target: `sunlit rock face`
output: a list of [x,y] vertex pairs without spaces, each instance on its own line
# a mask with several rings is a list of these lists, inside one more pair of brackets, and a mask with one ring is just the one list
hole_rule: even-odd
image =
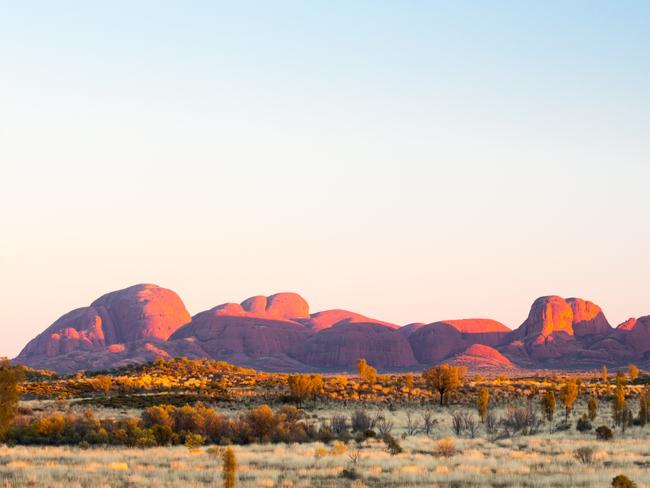
[[562,332],[570,336],[574,335],[573,326],[573,310],[570,304],[565,300],[558,296],[548,296],[539,298],[533,303],[528,317],[518,330],[520,337],[527,338],[547,337],[555,333]]
[[307,318],[309,315],[309,306],[305,299],[298,294],[285,292],[272,295],[268,297],[262,296],[256,296],[248,298],[241,303],[242,308],[247,312],[257,315],[283,319]]
[[450,364],[465,366],[469,370],[496,370],[513,369],[517,367],[505,356],[497,350],[491,347],[481,344],[473,344],[451,359]]
[[107,294],[94,301],[90,306],[74,310],[62,316],[24,348],[16,360],[28,364],[37,364],[45,358],[50,358],[78,351],[96,351],[112,345],[131,343],[141,339],[167,340],[173,332],[190,321],[190,316],[183,303],[176,293],[170,290],[149,284],[141,284]]
[[311,314],[310,318],[299,320],[313,331],[317,332],[342,323],[373,323],[395,329],[400,328],[397,325],[369,318],[357,313],[339,309],[328,310]]
[[633,329],[637,322],[637,318],[629,318],[629,319],[625,321],[618,325],[616,329],[620,331],[628,331]]
[[280,293],[269,296],[253,296],[240,303],[224,303],[191,317],[177,294],[170,290],[149,284],[141,284],[103,295],[90,305],[66,313],[25,346],[15,361],[35,367],[69,373],[83,369],[103,369],[151,361],[157,357],[211,358],[263,370],[290,371],[353,371],[358,359],[363,358],[380,370],[417,370],[434,364],[452,362],[474,368],[548,368],[589,369],[604,365],[626,365],[633,361],[642,367],[650,367],[650,316],[628,320],[613,330],[600,307],[584,299],[547,296],[535,300],[526,319],[514,332],[501,323],[490,319],[465,319],[409,324],[403,327],[346,310],[336,309],[311,313],[307,301],[296,293]]
[[165,340],[180,327],[190,321],[190,316],[179,296],[171,290],[149,284],[141,284],[107,294],[94,301],[90,306],[105,309],[110,317],[115,328],[116,338],[114,342],[125,343],[147,338]]

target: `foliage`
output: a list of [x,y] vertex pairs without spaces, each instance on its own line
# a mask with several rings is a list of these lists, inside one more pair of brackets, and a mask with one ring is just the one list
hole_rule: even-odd
[[367,383],[372,386],[376,383],[377,379],[377,371],[374,367],[370,366],[364,358],[360,358],[357,362],[357,368],[360,378]]
[[563,386],[560,391],[560,398],[565,408],[565,422],[568,422],[568,417],[572,410],[575,402],[578,396],[578,386],[577,382],[575,378],[569,378]]
[[352,413],[351,418],[351,427],[353,432],[366,432],[374,427],[374,422],[371,418],[364,410],[358,409]]
[[589,400],[588,403],[588,416],[591,421],[593,421],[597,416],[598,406],[598,402],[596,398],[592,396]]
[[612,410],[614,421],[617,426],[620,426],[626,422],[627,408],[627,404],[625,394],[625,389],[620,383],[616,388],[614,398],[612,404]]
[[300,405],[308,398],[317,396],[323,389],[323,383],[322,376],[318,375],[297,374],[295,375],[290,375],[287,380],[290,390],[291,397]]
[[551,390],[546,390],[542,399],[542,412],[544,412],[544,416],[549,422],[553,422],[553,415],[555,415],[555,393]]
[[237,465],[236,456],[234,450],[229,446],[223,451],[223,467],[222,471],[223,475],[223,483],[225,488],[234,488],[236,485],[236,475]]
[[586,415],[584,415],[579,419],[578,420],[576,426],[576,430],[581,431],[579,432],[584,432],[588,431],[592,429],[592,425],[590,421]]
[[451,437],[447,437],[442,439],[438,441],[436,448],[438,455],[444,457],[450,457],[454,455],[456,451],[454,442]]
[[634,383],[637,379],[639,375],[639,369],[636,365],[632,364],[628,364],[628,372],[629,382]]
[[477,400],[477,409],[481,422],[484,423],[485,419],[485,414],[487,413],[489,406],[489,400],[490,396],[487,388],[482,388],[479,393]]
[[0,440],[4,439],[16,415],[20,398],[18,387],[23,378],[23,370],[19,367],[11,365],[7,358],[0,360]]
[[612,430],[608,427],[603,425],[604,426],[599,426],[595,431],[597,439],[602,440],[608,441],[612,439],[613,438],[613,434]]
[[594,452],[593,448],[589,447],[580,447],[574,451],[574,455],[577,460],[582,464],[589,465],[593,464],[594,458]]
[[440,406],[444,404],[445,399],[448,399],[449,394],[460,387],[462,380],[466,373],[466,368],[459,366],[451,366],[447,364],[443,364],[431,368],[423,372],[422,376],[429,389],[438,392],[440,399]]
[[636,488],[638,485],[626,476],[621,474],[613,478],[611,485],[614,488]]
[[388,451],[391,455],[395,455],[404,451],[398,442],[393,436],[387,433],[382,436],[382,439],[386,445]]
[[526,406],[522,407],[509,406],[506,410],[505,416],[502,418],[500,423],[506,434],[510,436],[518,434],[525,435],[533,435],[538,432],[542,422],[537,416],[530,402]]

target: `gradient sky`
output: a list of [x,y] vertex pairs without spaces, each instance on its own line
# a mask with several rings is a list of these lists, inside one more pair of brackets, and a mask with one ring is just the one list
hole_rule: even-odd
[[646,1],[324,2],[0,1],[0,355],[15,356],[26,342],[66,311],[87,304],[102,293],[141,282],[153,282],[178,291],[191,313],[258,294],[297,290],[318,310],[340,307],[398,323],[467,317],[491,317],[516,328],[524,319],[534,298],[548,294],[584,297],[601,305],[613,326],[631,316],[650,315],[650,3]]

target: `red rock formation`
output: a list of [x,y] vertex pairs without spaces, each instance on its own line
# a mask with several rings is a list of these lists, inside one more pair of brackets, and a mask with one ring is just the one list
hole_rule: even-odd
[[637,318],[629,318],[629,319],[618,325],[616,329],[619,330],[628,331],[633,329],[637,322]]
[[189,322],[190,316],[179,296],[174,291],[149,284],[141,284],[107,294],[94,301],[90,307],[106,309],[115,327],[116,336],[115,343],[132,342],[142,338],[147,338],[165,340],[176,330],[181,326]]
[[488,319],[463,319],[461,320],[448,320],[425,325],[417,324],[411,324],[411,331],[405,331],[416,358],[420,363],[433,364],[443,361],[444,359],[460,352],[472,344],[480,343],[495,346],[502,342],[513,332],[504,325],[496,321]]
[[106,346],[128,343],[147,338],[165,340],[177,329],[190,321],[190,316],[180,298],[172,291],[154,285],[145,284],[134,286],[104,295],[89,306],[74,310],[62,316],[41,334],[28,343],[16,360],[32,366],[43,360],[76,351],[94,351],[101,350]]
[[417,364],[407,340],[393,328],[375,323],[351,322],[344,322],[322,330],[295,347],[291,353],[292,357],[304,363],[315,367],[327,369],[354,369],[358,358],[365,358],[369,364],[381,369],[389,369],[409,367]]
[[466,366],[471,371],[481,370],[494,370],[515,369],[514,364],[506,357],[494,348],[479,344],[473,344],[452,359],[449,364]]
[[500,322],[490,319],[461,319],[459,320],[452,320],[440,321],[452,326],[461,332],[474,334],[478,333],[503,332],[508,333],[513,331]]
[[463,339],[462,333],[456,328],[449,324],[442,322],[438,322],[420,327],[409,335],[408,340],[412,348],[414,355],[418,362],[425,364],[433,364],[438,362],[463,350],[467,345]]
[[271,356],[286,355],[289,349],[307,338],[310,333],[303,325],[295,321],[240,315],[227,316],[222,313],[223,309],[217,308],[195,315],[190,323],[172,335],[170,342],[185,339],[193,338],[210,357],[217,359],[237,358],[241,360]]
[[511,331],[501,323],[487,319],[450,320],[426,324],[416,323],[401,327],[343,310],[331,310],[310,314],[307,302],[296,293],[281,293],[267,297],[255,296],[240,303],[225,303],[191,318],[180,299],[174,292],[152,285],[137,285],[101,296],[89,306],[66,313],[26,346],[16,360],[34,367],[66,372],[82,369],[101,369],[148,361],[160,356],[208,357],[265,370],[302,371],[352,370],[361,356],[382,370],[418,368],[431,364],[454,361],[478,367],[512,367],[509,361],[522,367],[583,368],[599,367],[603,364],[626,365],[632,360],[641,366],[650,360],[650,316],[627,321],[616,329],[611,328],[599,306],[579,298],[541,297],[533,303],[528,317],[516,331]]
[[619,329],[619,333],[624,333],[622,337],[625,344],[630,350],[634,351],[636,357],[643,358],[650,350],[650,316],[645,316],[635,320],[633,324],[628,322],[627,329]]
[[571,307],[573,314],[572,325],[575,336],[580,337],[599,335],[606,335],[612,331],[612,327],[607,320],[600,307],[591,302],[576,298],[568,298],[566,301]]
[[558,296],[547,296],[539,298],[533,303],[528,317],[517,331],[519,337],[526,338],[536,338],[539,336],[546,337],[555,333],[562,332],[570,336],[573,336],[573,311],[571,306],[562,298]]
[[309,318],[300,321],[312,330],[316,332],[333,326],[342,323],[373,323],[385,326],[394,329],[398,329],[397,325],[369,318],[359,314],[345,310],[337,309],[319,312],[312,314]]

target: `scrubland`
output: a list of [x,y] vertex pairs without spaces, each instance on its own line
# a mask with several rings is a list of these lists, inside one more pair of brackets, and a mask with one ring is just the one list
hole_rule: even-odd
[[[625,378],[621,372],[614,378],[604,375],[538,375],[526,378],[472,377],[461,380],[446,395],[444,405],[435,389],[418,375],[354,376],[294,377],[243,370],[220,363],[175,360],[128,371],[92,376],[58,377],[35,372],[21,387],[22,397],[17,414],[0,450],[0,488],[27,487],[168,487],[222,486],[222,455],[226,445],[232,445],[237,459],[237,486],[242,487],[523,487],[609,487],[616,475],[626,475],[640,487],[650,487],[650,393],[647,375]],[[488,391],[484,422],[480,422],[477,399]],[[609,441],[595,434],[600,425],[614,433]],[[544,401],[548,395],[557,398],[549,412]]]
[[[234,447],[238,462],[238,486],[247,487],[423,486],[458,487],[484,486],[505,487],[530,487],[609,486],[613,477],[623,473],[641,486],[650,486],[650,427],[629,427],[625,433],[616,432],[612,441],[598,441],[593,433],[581,433],[573,430],[551,433],[547,424],[536,435],[491,439],[480,428],[475,438],[455,435],[452,428],[450,410],[438,408],[434,410],[435,427],[429,436],[418,432],[408,436],[407,410],[378,410],[369,414],[380,413],[393,423],[392,433],[398,440],[404,452],[390,455],[384,442],[374,437],[362,441],[296,444],[254,444]],[[87,487],[168,486],[174,487],[221,486],[221,460],[218,448],[206,446],[190,449],[183,446],[146,448],[100,447],[89,448],[16,446],[0,448],[0,485],[6,488],[24,486]],[[592,459],[586,464],[577,459],[576,452],[585,447],[592,450]],[[342,411],[316,410],[320,422],[325,422]],[[417,429],[421,409],[413,408],[411,417]],[[611,423],[603,411],[602,423]],[[453,452],[444,452],[448,444],[452,445]],[[577,405],[577,412],[585,406]]]

